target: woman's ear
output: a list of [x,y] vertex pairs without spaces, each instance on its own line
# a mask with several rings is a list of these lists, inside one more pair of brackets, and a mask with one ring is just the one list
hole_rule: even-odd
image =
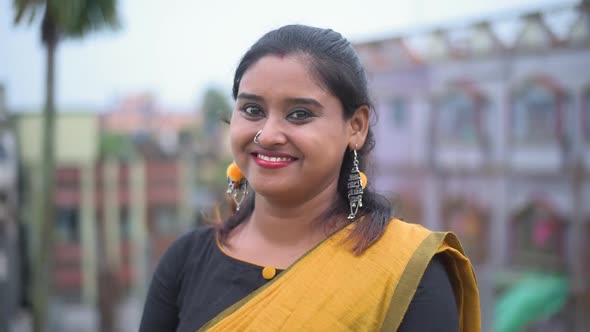
[[367,105],[362,105],[356,109],[353,115],[349,121],[350,131],[349,148],[356,150],[361,149],[365,142],[367,135],[369,127],[370,107]]

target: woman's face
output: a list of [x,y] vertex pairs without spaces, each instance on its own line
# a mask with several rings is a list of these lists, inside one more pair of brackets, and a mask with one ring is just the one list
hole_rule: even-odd
[[[262,58],[252,65],[244,74],[241,80],[230,127],[231,148],[235,160],[252,187],[257,193],[269,199],[297,203],[301,200],[307,200],[327,190],[336,194],[337,182],[344,152],[350,142],[352,131],[348,121],[344,119],[342,105],[338,99],[316,83],[308,70],[303,58],[294,56],[281,57],[270,55]],[[254,143],[253,138],[259,130],[263,130],[257,140],[259,144]]]

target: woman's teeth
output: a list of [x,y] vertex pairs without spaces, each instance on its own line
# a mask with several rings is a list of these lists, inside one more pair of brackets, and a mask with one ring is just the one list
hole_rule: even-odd
[[267,161],[272,162],[283,162],[292,161],[293,159],[294,158],[286,157],[271,157],[260,154],[257,154],[257,158]]

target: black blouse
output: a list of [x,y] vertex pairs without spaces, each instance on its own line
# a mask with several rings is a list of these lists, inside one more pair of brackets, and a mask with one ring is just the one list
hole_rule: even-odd
[[[262,276],[262,267],[230,257],[221,251],[216,242],[214,229],[210,227],[200,227],[184,235],[174,242],[161,259],[151,281],[145,304],[139,332],[160,332],[167,331],[194,332],[222,311],[243,298],[267,282]],[[458,331],[458,316],[451,284],[444,266],[444,256],[436,255],[428,266],[398,331]]]

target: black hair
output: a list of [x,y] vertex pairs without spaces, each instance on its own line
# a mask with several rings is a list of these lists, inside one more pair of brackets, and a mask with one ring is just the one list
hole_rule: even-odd
[[[359,107],[367,106],[374,111],[369,95],[365,71],[356,52],[349,41],[339,33],[332,30],[300,25],[288,25],[267,33],[256,42],[243,56],[235,72],[232,93],[235,100],[237,98],[240,82],[245,72],[260,59],[267,55],[289,56],[300,56],[306,60],[317,83],[339,99],[342,105],[344,119],[350,119]],[[348,239],[354,242],[353,249],[356,254],[360,254],[382,235],[391,217],[391,205],[387,199],[373,192],[369,185],[365,188],[363,196],[363,207],[359,209],[354,220],[345,219],[349,212],[348,191],[348,178],[353,165],[353,153],[348,147],[343,155],[343,160],[338,181],[338,198],[331,208],[323,214],[322,223],[334,222],[332,217],[341,214],[347,223],[357,222]],[[250,216],[254,208],[254,197],[250,194],[241,205],[240,209],[221,224],[218,231],[222,242],[226,238],[229,232]],[[369,152],[374,148],[375,142],[372,130],[369,128],[365,143],[357,152],[360,170],[366,170]]]

